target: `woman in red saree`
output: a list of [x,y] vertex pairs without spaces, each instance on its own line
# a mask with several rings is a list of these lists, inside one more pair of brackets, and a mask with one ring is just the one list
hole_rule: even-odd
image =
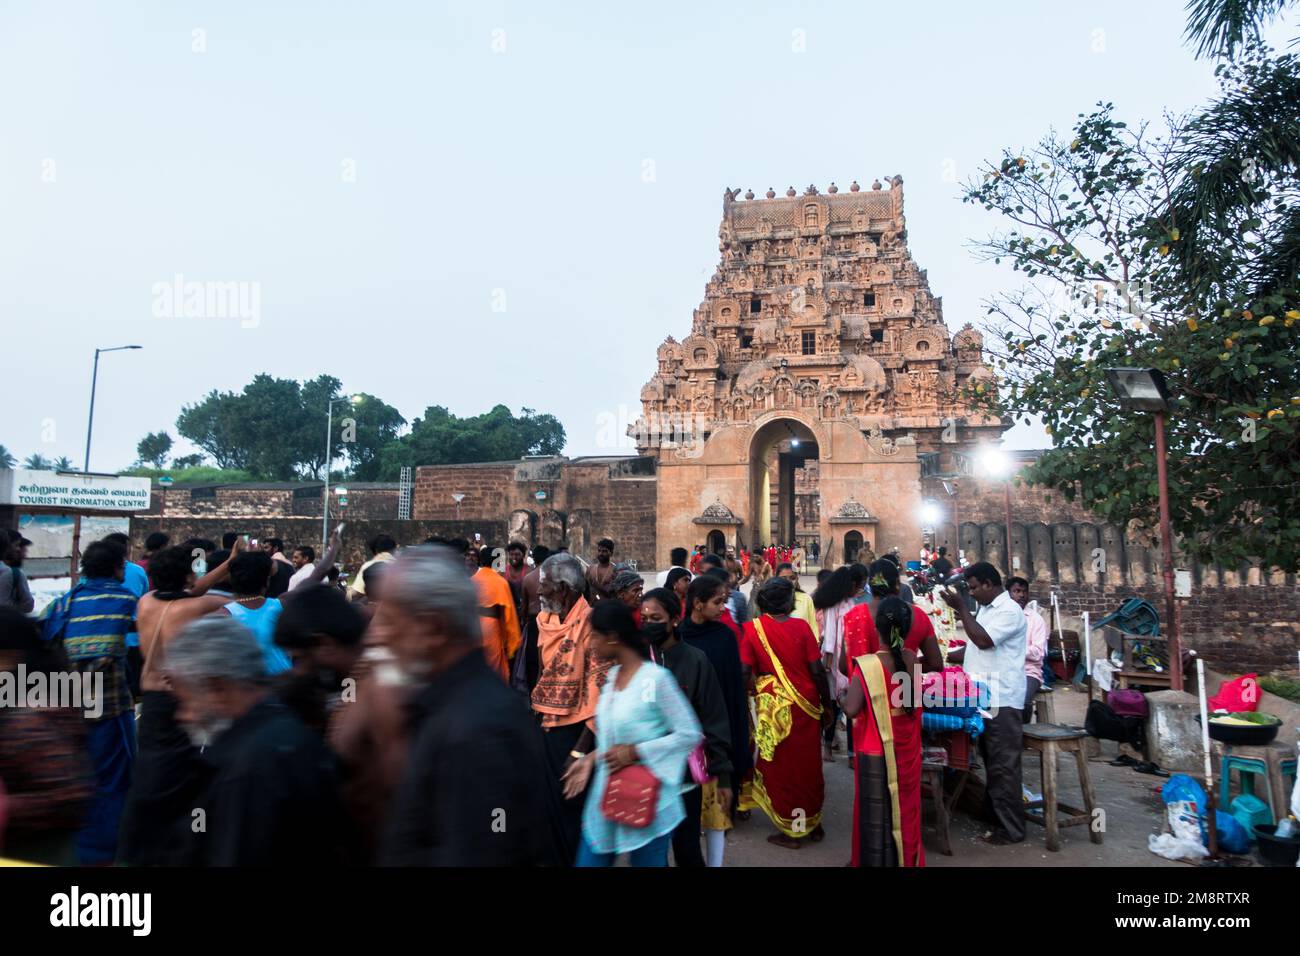
[[852,866],[924,867],[924,853],[921,841],[921,710],[909,682],[920,677],[916,654],[905,648],[906,637],[913,624],[912,608],[900,598],[890,597],[881,602],[875,622],[877,632],[886,636],[884,650],[856,657],[852,664],[852,679],[841,706],[853,722],[855,761],[855,793],[852,848]]
[[760,616],[745,625],[740,650],[743,672],[755,710],[754,737],[758,751],[751,780],[742,787],[739,809],[761,808],[781,832],[768,837],[769,842],[792,849],[801,848],[804,838],[819,842],[825,835],[821,822],[824,787],[821,753],[821,730],[831,715],[828,678],[819,646],[806,622],[790,616],[795,599],[792,582],[778,577],[767,581],[756,596]]

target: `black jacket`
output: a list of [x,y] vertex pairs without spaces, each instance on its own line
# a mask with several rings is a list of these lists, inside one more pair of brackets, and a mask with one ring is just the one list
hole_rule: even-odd
[[305,867],[342,864],[343,844],[348,828],[339,796],[336,760],[317,734],[307,729],[282,703],[270,696],[240,717],[201,754],[209,774],[197,808],[203,808],[205,832],[199,834],[199,864],[210,866],[246,866]]
[[732,769],[738,784],[753,765],[749,736],[749,706],[737,641],[733,632],[718,620],[704,625],[696,625],[688,618],[678,628],[678,633],[684,642],[702,651],[712,665],[716,675],[728,721]]
[[383,865],[416,866],[522,866],[559,864],[550,815],[552,805],[548,788],[555,786],[546,769],[541,732],[522,696],[508,688],[477,648],[447,670],[437,675],[412,703],[411,757],[395,798],[389,830],[381,856]]
[[730,789],[733,770],[732,747],[732,733],[724,700],[715,671],[708,658],[701,650],[679,639],[677,643],[666,650],[655,649],[654,654],[673,674],[693,708],[704,732],[706,753],[709,774],[718,778],[719,786]]

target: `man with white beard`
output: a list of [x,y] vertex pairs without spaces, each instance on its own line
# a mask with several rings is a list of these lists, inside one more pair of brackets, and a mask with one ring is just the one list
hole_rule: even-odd
[[584,795],[569,779],[571,770],[595,747],[594,723],[597,699],[611,660],[598,658],[592,647],[591,608],[584,596],[587,581],[580,561],[568,553],[552,554],[541,566],[539,578],[540,612],[537,619],[540,674],[531,696],[533,710],[540,716],[548,770],[552,779],[565,786],[563,806],[560,814],[564,862],[570,866],[576,859],[580,840]]
[[194,841],[193,863],[208,866],[309,867],[341,863],[346,822],[340,803],[335,759],[318,735],[309,730],[273,694],[261,646],[248,628],[228,616],[212,615],[190,623],[169,645],[165,667],[178,700],[177,719],[201,749],[207,779],[196,801],[190,835]]
[[393,804],[381,861],[386,865],[463,867],[552,865],[557,862],[552,824],[558,791],[548,785],[540,735],[525,703],[491,668],[482,650],[477,587],[466,575],[463,555],[438,545],[403,550],[386,572],[383,598],[372,624],[374,640],[382,640],[407,678],[421,685],[409,704],[411,742],[406,767]]

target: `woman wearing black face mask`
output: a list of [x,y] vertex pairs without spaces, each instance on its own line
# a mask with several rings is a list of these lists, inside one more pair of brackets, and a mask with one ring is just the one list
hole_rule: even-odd
[[[675,594],[666,588],[656,588],[643,595],[641,606],[642,633],[650,644],[652,659],[666,668],[672,673],[695,712],[705,734],[704,751],[708,777],[716,780],[715,787],[708,788],[724,806],[730,806],[733,769],[730,754],[730,726],[721,689],[715,671],[707,656],[697,648],[680,640],[675,627],[681,616],[681,606]],[[705,866],[700,839],[703,789],[692,775],[689,764],[683,782],[686,817],[674,831],[672,841],[674,859],[677,866]]]

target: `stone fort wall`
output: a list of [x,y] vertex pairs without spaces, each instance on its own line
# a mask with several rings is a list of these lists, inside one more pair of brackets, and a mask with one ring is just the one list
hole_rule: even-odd
[[[658,484],[653,458],[545,459],[420,468],[416,471],[411,521],[398,521],[396,484],[348,483],[346,563],[353,568],[365,558],[364,541],[384,530],[402,544],[414,544],[431,535],[472,537],[476,532],[494,546],[515,538],[552,547],[564,544],[585,558],[593,556],[595,540],[608,536],[617,541],[617,560],[634,560],[643,571],[656,568],[656,510],[674,503],[657,501]],[[1165,615],[1158,545],[1095,520],[1083,508],[1054,493],[1012,482],[1012,553],[1041,603],[1055,590],[1068,617],[1090,611],[1093,621],[1117,608],[1127,597],[1144,597]],[[1257,567],[1177,563],[1193,571],[1193,597],[1182,600],[1185,644],[1203,654],[1214,668],[1227,672],[1274,671],[1294,675],[1300,639],[1300,588],[1296,576]],[[228,530],[320,547],[320,484],[268,484],[169,489],[164,517],[159,489],[154,489],[152,512],[132,519],[132,535],[137,547],[159,526],[177,542],[191,535],[215,539]],[[938,544],[959,541],[968,558],[1006,566],[1003,484],[960,475],[953,499],[937,479],[921,479],[922,497],[937,502],[944,513],[935,535]],[[707,529],[692,526],[697,540],[662,542],[662,549],[703,543]],[[954,501],[960,528],[952,523]]]

